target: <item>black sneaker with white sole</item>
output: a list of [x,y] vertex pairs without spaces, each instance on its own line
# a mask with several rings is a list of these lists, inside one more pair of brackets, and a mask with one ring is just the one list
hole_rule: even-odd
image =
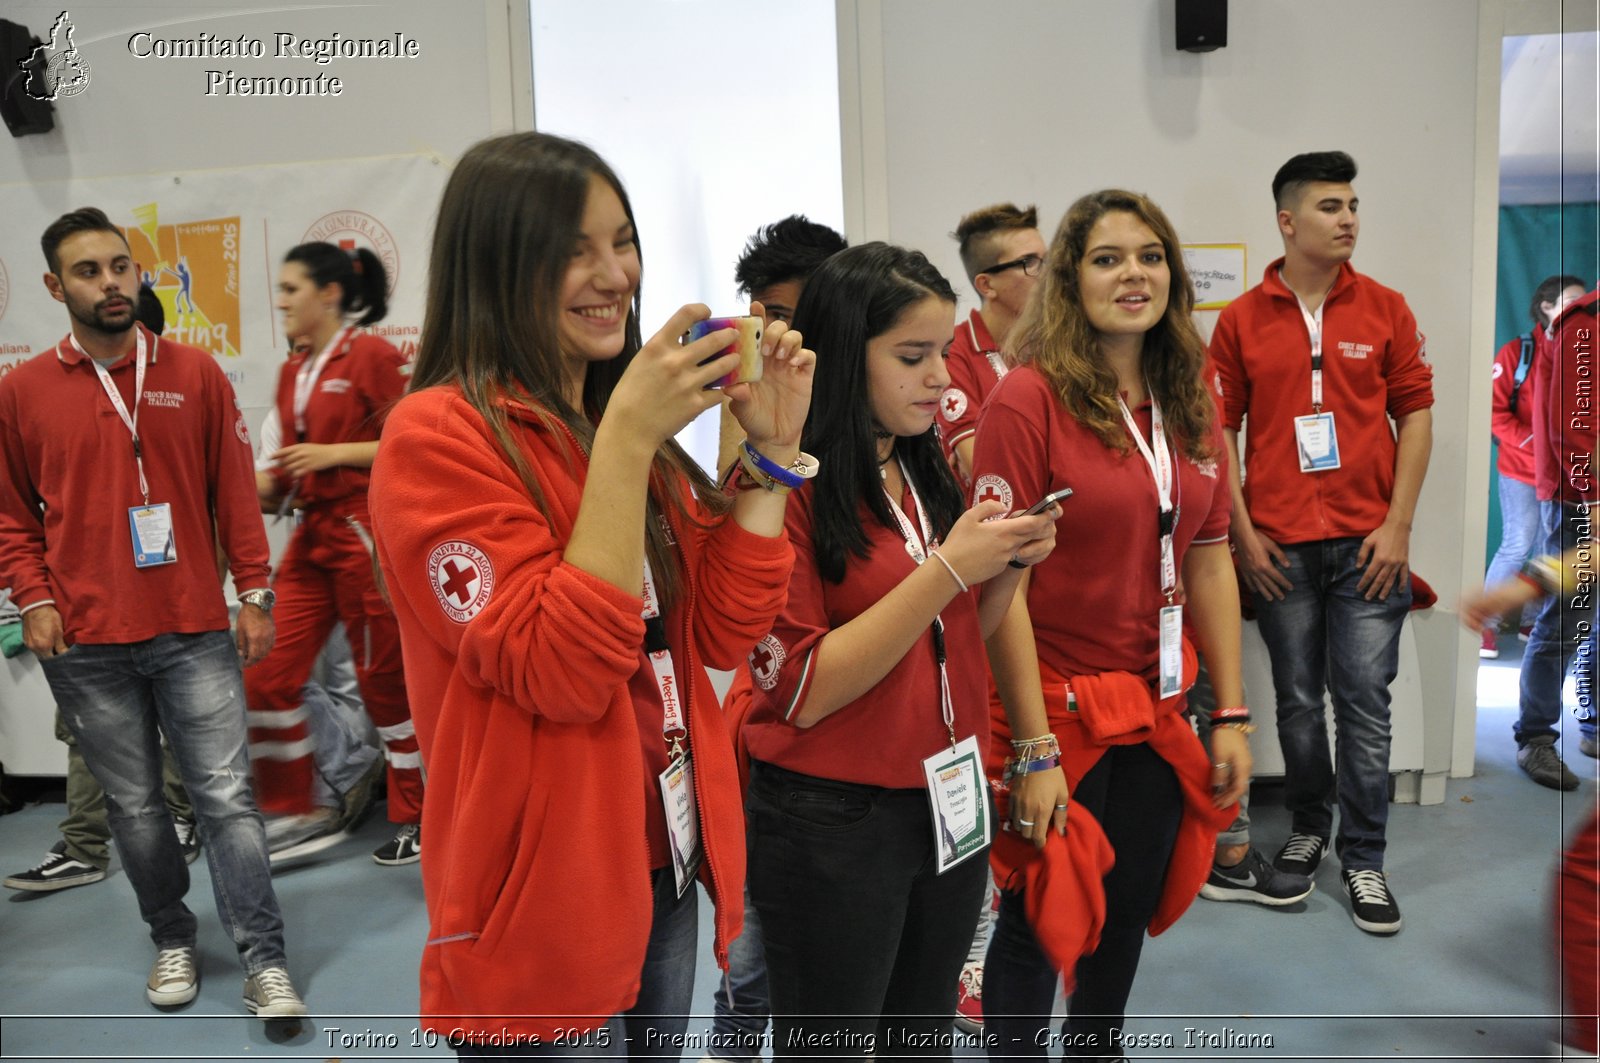
[[29,892],[50,892],[99,882],[106,877],[106,871],[72,857],[66,853],[66,842],[57,842],[43,862],[28,870],[5,878],[2,883],[7,888]]
[[1213,901],[1245,901],[1273,907],[1287,906],[1303,900],[1314,891],[1314,883],[1304,875],[1286,873],[1274,867],[1252,846],[1239,863],[1230,867],[1213,864],[1209,877],[1200,890],[1200,896]]
[[378,848],[372,855],[374,862],[386,866],[400,866],[421,861],[420,824],[404,824],[399,826],[397,833],[391,840]]
[[1314,875],[1328,849],[1328,839],[1304,833],[1292,833],[1273,861],[1274,867],[1280,871],[1309,878]]
[[1353,921],[1361,929],[1374,935],[1392,935],[1402,928],[1402,919],[1398,906],[1388,886],[1385,872],[1373,869],[1346,869],[1341,874],[1345,890],[1351,901]]

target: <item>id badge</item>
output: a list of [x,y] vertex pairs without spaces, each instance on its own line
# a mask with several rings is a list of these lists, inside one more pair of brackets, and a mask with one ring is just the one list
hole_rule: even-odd
[[167,502],[153,505],[130,507],[128,511],[135,568],[146,568],[175,563],[177,559],[171,508]]
[[922,763],[931,804],[935,851],[938,857],[937,873],[941,874],[960,863],[986,850],[992,839],[992,826],[981,754],[975,736],[970,736],[957,744],[953,750],[945,750],[925,759]]
[[692,762],[687,754],[674,758],[658,777],[666,819],[668,839],[678,898],[682,896],[695,880],[702,858],[698,817],[694,789]]
[[1340,468],[1340,459],[1333,411],[1324,412],[1296,417],[1294,421],[1300,470],[1309,473]]
[[1183,669],[1182,640],[1182,605],[1169,605],[1160,610],[1159,629],[1160,633],[1158,695],[1162,700],[1182,692]]

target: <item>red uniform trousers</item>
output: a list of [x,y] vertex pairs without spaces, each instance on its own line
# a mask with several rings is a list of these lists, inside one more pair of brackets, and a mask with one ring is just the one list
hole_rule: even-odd
[[[377,728],[386,748],[389,820],[398,823],[420,823],[423,789],[420,755],[406,695],[397,622],[376,584],[364,495],[305,511],[274,576],[276,641],[270,656],[244,673],[250,724],[250,752],[260,809],[273,814],[299,814],[312,809],[312,745],[301,692],[335,623],[344,622],[366,711]],[[359,517],[361,532],[349,522]]]

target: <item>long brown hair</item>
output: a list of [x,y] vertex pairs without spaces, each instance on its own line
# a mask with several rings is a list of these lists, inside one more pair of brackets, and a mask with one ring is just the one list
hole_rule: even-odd
[[[503,404],[507,400],[525,403],[557,437],[569,430],[586,456],[592,449],[596,426],[621,375],[642,345],[639,321],[640,289],[636,288],[628,311],[623,349],[617,358],[588,365],[581,411],[564,397],[565,359],[558,327],[561,286],[577,243],[592,176],[601,178],[616,192],[631,225],[631,204],[615,172],[592,149],[578,142],[539,133],[519,133],[480,141],[459,160],[445,189],[435,224],[424,323],[410,389],[452,384],[484,419],[541,513],[550,518],[547,498],[513,437]],[[665,504],[694,519],[680,484],[686,477],[707,509],[723,513],[729,501],[675,441],[667,440],[654,458],[646,526],[646,554],[664,601],[674,601],[684,579],[663,520]]]
[[1175,230],[1161,209],[1142,194],[1109,188],[1083,196],[1069,207],[1050,244],[1044,274],[1034,289],[1008,343],[1019,361],[1033,365],[1049,382],[1069,412],[1108,446],[1126,454],[1133,448],[1117,403],[1118,381],[1115,372],[1099,354],[1099,336],[1083,308],[1079,279],[1091,229],[1107,213],[1126,212],[1146,224],[1162,244],[1172,278],[1164,317],[1143,337],[1145,377],[1179,446],[1188,457],[1200,460],[1211,456],[1211,427],[1216,411],[1203,378],[1206,350],[1192,319],[1194,293]]

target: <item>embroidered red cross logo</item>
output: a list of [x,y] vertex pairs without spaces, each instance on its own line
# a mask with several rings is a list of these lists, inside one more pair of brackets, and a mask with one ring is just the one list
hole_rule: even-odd
[[950,396],[945,399],[944,403],[948,412],[953,415],[956,411],[958,406],[958,402],[954,396]]
[[758,644],[752,654],[753,662],[757,672],[765,674],[775,666],[774,656],[769,648],[764,644]]
[[991,501],[1004,502],[1003,495],[991,484],[984,486],[983,491],[978,495],[977,502]]
[[470,564],[458,566],[454,559],[447,559],[441,567],[445,576],[442,586],[445,592],[458,600],[464,605],[470,601],[470,590],[472,583],[479,577],[476,568]]

